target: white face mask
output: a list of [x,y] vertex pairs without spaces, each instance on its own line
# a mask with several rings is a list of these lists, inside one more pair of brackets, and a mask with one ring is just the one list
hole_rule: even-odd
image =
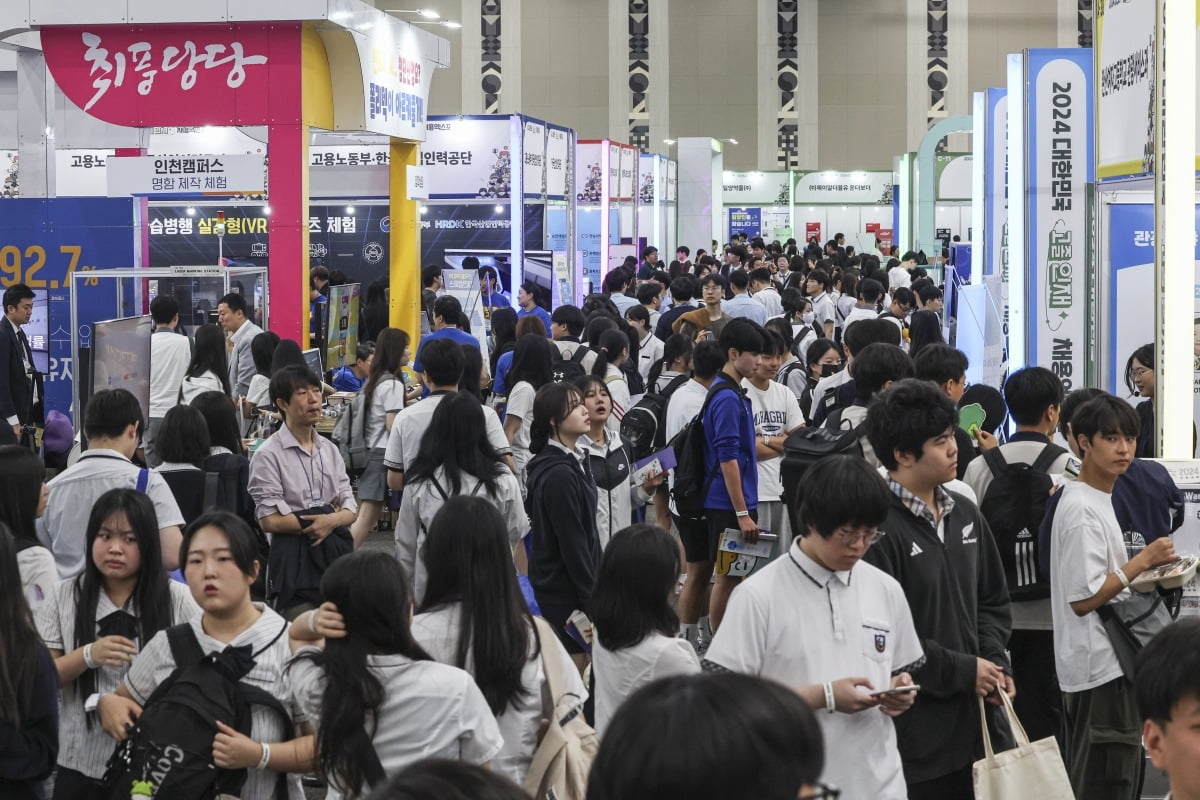
[[802,314],[802,321],[806,324],[813,324],[815,317],[815,312],[806,312]]

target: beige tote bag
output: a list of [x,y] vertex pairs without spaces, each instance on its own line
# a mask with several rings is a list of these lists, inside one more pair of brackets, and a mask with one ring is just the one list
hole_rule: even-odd
[[1052,736],[1032,743],[1016,716],[1009,696],[1001,690],[1006,713],[1017,744],[1017,748],[994,754],[988,729],[983,698],[979,698],[979,704],[985,752],[985,757],[973,764],[973,786],[976,800],[1021,800],[1026,797],[1041,800],[1075,800],[1056,739]]

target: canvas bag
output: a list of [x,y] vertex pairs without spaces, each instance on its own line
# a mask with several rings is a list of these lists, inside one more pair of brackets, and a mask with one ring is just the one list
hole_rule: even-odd
[[539,617],[534,617],[541,653],[541,659],[553,708],[553,714],[548,727],[535,752],[522,788],[535,800],[585,800],[589,773],[599,747],[595,732],[584,720],[582,714],[583,697],[565,694],[565,682],[557,663],[549,654],[556,636],[549,624]]
[[1052,736],[1031,743],[1027,734],[1016,716],[1011,700],[1005,692],[1000,691],[1008,721],[1017,743],[1015,748],[999,753],[994,753],[987,723],[986,711],[983,698],[978,698],[985,753],[985,757],[974,763],[972,771],[975,800],[1012,800],[1023,797],[1041,800],[1074,800],[1074,795],[1056,739]]

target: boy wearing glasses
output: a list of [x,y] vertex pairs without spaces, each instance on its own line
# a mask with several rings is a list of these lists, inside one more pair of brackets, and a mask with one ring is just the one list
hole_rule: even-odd
[[[823,780],[840,788],[845,796],[900,800],[908,797],[893,718],[910,709],[916,695],[909,672],[923,661],[922,649],[903,591],[896,580],[871,565],[859,563],[878,535],[877,528],[887,517],[892,496],[883,480],[861,457],[832,456],[806,473],[798,517],[801,533],[785,554],[743,582],[733,596],[704,662],[709,671],[733,671],[768,678],[794,688],[818,713],[828,752],[842,755],[827,759]],[[850,752],[871,754],[863,759],[845,757]]]
[[922,686],[911,713],[895,720],[910,800],[935,800],[972,796],[972,764],[982,751],[977,697],[986,697],[994,706],[1002,703],[997,691],[1016,694],[1005,649],[1011,626],[1008,593],[1000,556],[987,525],[974,504],[941,485],[955,478],[958,452],[953,431],[958,412],[952,400],[932,382],[910,379],[899,381],[877,396],[867,414],[868,439],[887,472],[887,484],[893,496],[877,543],[864,555],[866,560],[897,579],[904,590],[927,661],[912,673],[914,681]]

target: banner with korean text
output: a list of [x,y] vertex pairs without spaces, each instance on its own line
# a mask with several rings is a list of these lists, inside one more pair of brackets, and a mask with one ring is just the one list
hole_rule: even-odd
[[1049,368],[1060,378],[1066,391],[1087,385],[1089,329],[1088,241],[1090,226],[1087,185],[1094,180],[1094,136],[1091,83],[1093,67],[1090,53],[1080,49],[1033,49],[1026,51],[1026,123],[1027,149],[1024,209],[1026,224],[1028,363]]
[[439,117],[429,120],[425,126],[426,132],[421,148],[421,163],[428,172],[431,199],[509,199],[512,191],[512,118],[508,116]]
[[1103,180],[1153,173],[1153,153],[1155,61],[1156,0],[1124,0],[1118,3],[1104,0],[1096,4],[1094,15],[1094,54],[1096,81],[1096,115],[1097,178]]
[[1009,246],[1008,153],[1007,120],[1008,94],[1006,89],[991,88],[985,92],[986,117],[984,127],[984,182],[986,253],[984,273],[990,296],[996,307],[997,314],[987,316],[989,326],[996,320],[997,329],[985,329],[985,357],[984,382],[994,386],[1003,381],[1003,365],[1008,361],[1009,299],[1008,250]]

